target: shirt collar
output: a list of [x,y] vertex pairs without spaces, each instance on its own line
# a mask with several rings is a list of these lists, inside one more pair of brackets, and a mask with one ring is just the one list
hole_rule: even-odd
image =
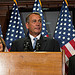
[[[29,37],[31,38],[32,41],[34,37],[35,39],[35,37],[30,34],[29,33]],[[40,33],[36,38],[39,40],[41,35]]]

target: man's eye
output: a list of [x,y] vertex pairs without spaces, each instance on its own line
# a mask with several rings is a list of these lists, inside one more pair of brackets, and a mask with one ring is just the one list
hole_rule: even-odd
[[33,22],[36,22],[36,20],[33,20]]
[[39,20],[40,23],[43,21]]

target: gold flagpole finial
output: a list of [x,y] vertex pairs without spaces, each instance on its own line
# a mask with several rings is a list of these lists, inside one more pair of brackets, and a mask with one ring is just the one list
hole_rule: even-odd
[[14,1],[16,4],[17,6],[17,1],[15,0]]
[[41,0],[39,0],[41,6],[42,8]]
[[65,0],[65,1],[68,7],[68,3],[67,0]]

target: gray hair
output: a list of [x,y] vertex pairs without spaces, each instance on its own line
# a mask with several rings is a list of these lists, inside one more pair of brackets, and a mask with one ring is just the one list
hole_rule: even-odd
[[26,18],[26,22],[29,22],[29,19],[30,15],[35,14],[40,16],[41,17],[39,13],[37,12],[33,12],[29,14],[28,14]]

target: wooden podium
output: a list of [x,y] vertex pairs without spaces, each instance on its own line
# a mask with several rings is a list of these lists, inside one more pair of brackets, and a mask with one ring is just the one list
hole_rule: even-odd
[[65,75],[65,64],[64,59],[65,55],[64,57],[64,52],[1,52],[0,55],[0,75]]

